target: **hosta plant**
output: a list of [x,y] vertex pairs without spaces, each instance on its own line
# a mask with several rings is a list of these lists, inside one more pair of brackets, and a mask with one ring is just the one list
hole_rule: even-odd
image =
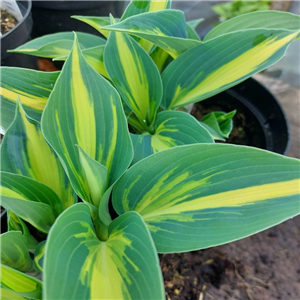
[[299,161],[266,151],[244,146],[214,143],[214,139],[224,139],[231,130],[231,119],[234,113],[215,112],[200,123],[180,107],[203,100],[236,84],[276,62],[283,56],[288,46],[299,34],[299,16],[276,12],[262,12],[245,15],[219,25],[201,42],[193,29],[197,21],[187,23],[182,12],[170,9],[170,1],[132,1],[119,21],[113,18],[75,17],[97,28],[108,40],[82,33],[59,33],[34,40],[13,51],[65,60],[61,72],[48,73],[18,68],[2,68],[1,95],[2,110],[1,125],[6,132],[1,145],[1,202],[8,214],[8,232],[1,234],[1,291],[3,299],[164,299],[163,281],[157,253],[183,252],[215,246],[245,237],[279,223],[299,213]]

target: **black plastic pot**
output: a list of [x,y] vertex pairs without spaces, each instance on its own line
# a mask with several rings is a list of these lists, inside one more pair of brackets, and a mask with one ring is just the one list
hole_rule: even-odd
[[[237,109],[237,113],[233,120],[235,126],[243,126],[243,134],[247,137],[240,140],[236,139],[229,141],[231,143],[252,146],[282,154],[287,154],[290,146],[289,125],[285,114],[280,104],[273,94],[258,82],[251,78],[242,83],[221,93],[210,98],[195,104],[199,110],[213,111],[220,110],[227,112]],[[238,120],[235,118],[239,118],[239,125],[236,124]],[[242,129],[234,128],[237,131]]]
[[34,24],[32,32],[32,38],[39,37],[48,34],[65,31],[79,31],[99,35],[100,33],[85,23],[71,18],[72,15],[95,16],[109,16],[109,12],[115,17],[120,17],[123,11],[124,1],[66,1],[62,0],[60,1],[33,1],[32,14]]
[[3,233],[7,231],[7,211],[5,210],[3,211],[2,211],[0,216],[1,224],[0,233]]
[[[98,6],[99,6],[99,1],[69,1],[62,0],[58,1],[34,1],[33,6],[43,8],[55,10],[70,10],[87,9],[94,8]],[[106,1],[104,2],[108,2],[110,1]]]
[[24,18],[11,30],[3,35],[1,38],[1,66],[10,66],[32,68],[36,68],[36,59],[27,55],[14,53],[8,53],[7,50],[12,50],[30,40],[30,36],[32,28],[32,24],[31,11],[32,4],[31,0],[25,1],[16,1],[19,7]]

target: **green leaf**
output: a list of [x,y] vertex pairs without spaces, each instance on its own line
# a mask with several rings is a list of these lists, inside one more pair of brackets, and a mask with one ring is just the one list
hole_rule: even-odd
[[31,118],[37,121],[40,121],[41,115],[50,94],[60,72],[43,72],[21,68],[7,67],[1,67],[1,87],[0,91],[1,99],[1,126],[6,130],[13,120],[14,119],[17,99],[19,97],[26,113]]
[[169,65],[162,74],[162,78],[164,89],[163,99],[161,105],[165,109],[172,109],[203,100],[231,87],[237,84],[277,62],[284,54],[289,44],[293,41],[297,34],[296,32],[282,30],[260,29],[252,29],[245,31],[239,31],[218,37],[201,44],[185,52],[172,62]]
[[159,71],[160,72],[162,72],[164,70],[166,63],[170,59],[171,59],[170,55],[164,50],[158,47],[156,47],[152,52],[150,55],[153,61],[156,65]]
[[31,178],[16,174],[4,172],[1,172],[1,190],[2,206],[8,210],[9,210],[44,232],[48,232],[55,219],[63,210],[63,206],[62,202],[56,194],[47,186]]
[[27,272],[32,271],[33,266],[33,262],[30,256],[26,237],[22,235],[22,233],[18,231],[10,231],[0,235],[1,249],[1,264],[5,265],[18,270],[22,272]]
[[1,299],[4,300],[25,300],[27,299],[17,294],[9,289],[8,289],[1,287],[0,286],[0,291]]
[[187,23],[186,22],[187,38],[192,40],[196,40],[200,41],[200,38],[196,31]]
[[32,252],[34,252],[38,244],[37,240],[31,235],[27,226],[19,216],[10,211],[7,211],[8,225],[8,230],[11,231],[21,231],[24,237],[25,236],[26,237],[29,251]]
[[205,20],[202,18],[198,18],[200,19],[197,19],[186,22],[187,34],[187,38],[190,39],[200,40],[200,38],[198,34],[195,30],[200,23]]
[[108,169],[104,166],[95,160],[90,157],[80,146],[78,146],[79,156],[80,161],[83,172],[84,179],[89,189],[91,194],[92,204],[98,207],[101,199],[104,193],[108,187]]
[[[205,36],[204,41],[207,41],[214,38],[224,34],[231,33],[235,31],[243,30],[248,29],[262,28],[277,29],[282,29],[295,31],[300,29],[300,16],[298,15],[285,12],[273,11],[258,11],[241,15],[220,24],[214,28]],[[296,39],[300,39],[300,35],[299,33]]]
[[[42,282],[34,277],[27,275],[9,267],[1,264],[1,287],[6,290],[4,293],[5,297],[12,297],[15,292],[18,296],[15,298],[7,298],[12,300],[21,299],[23,297],[31,299],[35,299],[39,300],[42,299]],[[2,288],[1,291],[2,293]]]
[[[109,31],[105,30],[102,29],[102,27],[112,24],[110,22],[110,17],[95,17],[81,16],[75,15],[71,17],[85,23],[93,27],[105,37],[108,38],[109,34]],[[118,20],[117,18],[116,20]]]
[[37,271],[42,272],[43,270],[44,259],[45,251],[45,247],[46,241],[42,241],[37,247],[35,252],[34,255],[34,259],[33,264],[34,262],[34,267]]
[[62,160],[73,187],[78,195],[84,200],[90,203],[99,201],[92,198],[92,192],[88,184],[85,180],[85,172],[80,161],[80,157],[78,149],[75,145],[79,145],[86,154],[92,159],[106,167],[108,171],[108,185],[110,185],[120,177],[127,168],[132,159],[132,147],[127,125],[120,98],[118,94],[111,84],[95,71],[85,60],[79,48],[77,41],[75,40],[74,46],[68,58],[65,63],[60,76],[56,83],[55,88],[51,94],[43,114],[41,123],[44,136]]
[[[109,77],[106,71],[104,64],[103,56],[105,47],[106,46],[102,45],[100,46],[99,46],[82,50],[82,53],[85,58],[90,65],[100,74],[108,79],[109,79]],[[68,54],[67,56],[59,57],[58,57],[52,60],[56,61],[64,61],[68,58]]]
[[220,112],[212,112],[206,115],[202,118],[200,123],[207,129],[215,140],[218,140],[225,141],[225,138],[228,138],[232,130],[233,126],[232,118],[233,118],[236,112],[236,110],[235,110],[228,113]]
[[132,0],[128,5],[126,9],[121,18],[122,21],[127,18],[136,15],[141,14],[147,12],[151,12],[158,11],[171,8],[171,2],[173,1],[148,1]]
[[188,21],[187,22],[187,23],[191,28],[195,30],[200,23],[204,21],[204,19],[202,18],[198,18],[200,19],[196,19]]
[[223,144],[199,144],[175,147],[148,157],[131,167],[116,184],[113,193],[113,206],[119,215],[133,210],[139,213],[143,218],[150,230],[158,252],[165,253],[182,252],[206,248],[243,238],[277,224],[299,214],[299,172],[300,164],[298,160],[254,148]]
[[101,241],[97,238],[91,218],[89,209],[84,203],[73,205],[58,218],[49,235],[46,246],[44,266],[44,276],[45,284],[44,295],[45,299],[155,299],[164,299],[164,294],[162,277],[158,259],[154,245],[149,232],[142,219],[137,213],[133,212],[128,213],[114,220],[108,228],[109,235],[107,241]]
[[[62,57],[68,55],[73,45],[74,36],[73,32],[61,32],[59,33],[51,34],[40,37],[28,42],[17,48],[8,52],[21,53],[36,56],[48,58]],[[78,32],[77,31],[78,41],[81,49],[91,48],[97,46],[104,45],[106,41],[98,36],[86,33]]]
[[164,11],[150,12],[130,17],[121,22],[112,25],[106,26],[104,28],[111,31],[115,31],[127,33],[149,41],[168,52],[173,58],[177,57],[188,49],[200,44],[200,41],[187,39],[186,24],[184,14],[183,12],[175,10],[162,10]]
[[152,154],[180,145],[200,143],[213,143],[214,141],[208,131],[193,117],[186,113],[178,111],[163,111],[158,114],[155,126],[155,133],[152,135],[147,132],[140,135],[132,134],[131,135],[134,148],[134,156],[133,163],[134,163]]
[[7,172],[22,175],[33,179],[47,186],[53,190],[61,200],[65,208],[73,204],[77,200],[71,186],[60,162],[58,158],[43,137],[40,128],[40,124],[27,117],[19,102],[17,106],[15,119],[7,131],[3,139],[1,147],[1,170]]
[[162,85],[160,75],[157,68],[149,56],[132,38],[125,34],[112,32],[106,45],[104,58],[106,69],[111,79],[120,93],[125,102],[138,117],[149,126],[154,120],[157,111],[159,107],[162,96]]
[[104,54],[105,46],[100,46],[96,47],[85,49],[81,52],[89,64],[100,74],[108,79],[109,79],[109,77],[105,68],[104,61]]

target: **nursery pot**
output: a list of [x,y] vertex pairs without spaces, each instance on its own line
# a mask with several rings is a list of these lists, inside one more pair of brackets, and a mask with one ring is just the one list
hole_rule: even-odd
[[8,211],[5,210],[1,211],[0,220],[1,218],[1,234],[7,231],[7,212]]
[[31,11],[32,4],[31,0],[24,1],[17,1],[17,5],[19,6],[23,19],[12,29],[3,35],[1,37],[1,66],[10,66],[32,68],[36,68],[36,59],[27,55],[14,53],[8,53],[7,50],[11,50],[16,48],[23,44],[29,40],[32,28],[32,24]]
[[79,31],[99,35],[100,33],[90,26],[85,23],[70,17],[74,15],[93,16],[103,16],[108,17],[110,12],[116,18],[120,17],[123,11],[123,1],[66,1],[62,0],[60,1],[33,1],[32,14],[34,24],[32,32],[32,38],[34,38],[53,33],[67,31]]
[[281,154],[287,154],[290,146],[289,125],[285,114],[280,104],[273,94],[253,78],[250,78],[240,84],[210,98],[195,104],[192,113],[197,119],[201,119],[202,115],[214,111],[220,111],[229,112],[236,109],[237,113],[233,119],[234,128],[227,142],[233,144],[246,145],[268,150]]

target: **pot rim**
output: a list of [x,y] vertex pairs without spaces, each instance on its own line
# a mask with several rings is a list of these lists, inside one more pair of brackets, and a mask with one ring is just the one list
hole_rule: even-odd
[[[234,99],[242,104],[244,108],[248,110],[254,117],[261,128],[266,141],[266,148],[260,148],[284,155],[288,155],[291,144],[291,138],[290,123],[286,113],[283,107],[271,90],[253,77],[249,77],[240,83],[225,90],[211,97],[219,97],[223,93]],[[279,139],[274,130],[274,125],[267,125],[272,123],[273,117],[268,111],[268,109],[262,109],[268,103],[273,102],[272,109],[276,112],[275,116],[279,116],[285,135],[284,141],[280,142],[283,146],[277,147]],[[263,94],[269,100],[266,102],[262,101],[260,102],[255,100],[252,93],[249,94],[249,87],[253,90],[262,92]],[[251,97],[254,101],[250,101]],[[193,104],[197,104],[197,101]],[[205,101],[206,99],[199,102]]]
[[26,11],[24,15],[23,16],[22,20],[19,22],[17,24],[14,28],[7,32],[3,35],[1,36],[1,40],[3,39],[11,33],[16,30],[17,30],[17,28],[21,26],[23,23],[28,17],[31,11],[32,5],[32,1],[30,0],[26,0],[22,1],[17,1],[15,2],[19,5],[20,5],[24,6],[18,2],[27,2],[28,4],[27,9],[25,6]]

